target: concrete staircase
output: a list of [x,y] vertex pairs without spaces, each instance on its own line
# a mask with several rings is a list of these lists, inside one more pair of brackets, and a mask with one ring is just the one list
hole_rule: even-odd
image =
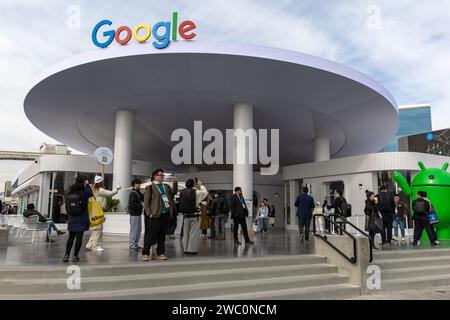
[[[373,264],[380,266],[381,272],[381,290],[386,292],[391,291],[416,289],[420,289],[438,286],[450,285],[450,249],[431,248],[427,249],[418,248],[404,251],[396,250],[378,252],[374,254],[374,260]],[[377,289],[372,293],[377,293]]]
[[66,281],[69,276],[66,272],[67,265],[52,267],[18,267],[13,270],[0,269],[0,299],[219,299],[223,300],[230,299],[338,299],[360,295],[360,288],[349,284],[348,277],[337,274],[336,266],[328,264],[325,257],[314,255],[294,255],[290,256],[273,256],[249,258],[194,258],[178,259],[164,262],[156,261],[116,265],[81,265],[81,290],[67,290]]

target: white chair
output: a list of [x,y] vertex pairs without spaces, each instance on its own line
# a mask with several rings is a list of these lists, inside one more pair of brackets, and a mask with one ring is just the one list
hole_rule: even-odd
[[25,222],[24,219],[25,219],[23,215],[19,215],[17,218],[15,223],[16,225],[15,239],[17,240],[21,238],[25,232],[26,228]]
[[18,229],[18,223],[19,215],[8,215],[7,220],[7,224],[9,228],[11,238],[15,235]]
[[48,232],[48,222],[39,222],[39,216],[35,215],[26,218],[24,217],[25,232],[23,233],[30,232],[31,232],[31,241],[33,244],[35,239],[36,239],[39,232]]
[[0,214],[0,225],[7,225],[7,215],[3,214]]

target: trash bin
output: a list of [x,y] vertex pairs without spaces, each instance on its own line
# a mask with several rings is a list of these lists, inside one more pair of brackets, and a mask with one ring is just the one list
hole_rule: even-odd
[[9,232],[8,228],[2,227],[0,227],[0,246],[8,246],[9,236]]

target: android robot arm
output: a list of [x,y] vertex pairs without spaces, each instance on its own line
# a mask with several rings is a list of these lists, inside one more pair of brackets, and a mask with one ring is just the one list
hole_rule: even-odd
[[405,178],[401,173],[397,172],[395,172],[393,177],[395,181],[396,181],[398,185],[407,196],[410,196],[411,194],[411,188],[408,184],[407,180]]

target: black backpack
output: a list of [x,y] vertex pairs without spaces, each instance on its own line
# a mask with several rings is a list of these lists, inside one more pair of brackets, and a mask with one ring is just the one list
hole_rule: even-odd
[[190,215],[194,214],[198,212],[196,204],[196,191],[193,189],[185,188],[187,189],[183,189],[180,193],[179,202],[179,211],[184,214]]
[[426,208],[425,201],[415,201],[414,204],[414,214],[420,216],[425,216],[427,213]]
[[380,212],[388,212],[393,211],[392,206],[392,202],[391,198],[387,192],[381,192],[378,196],[378,208]]
[[225,212],[225,200],[223,198],[219,198],[216,203],[215,208],[215,214],[217,215],[226,213]]
[[350,217],[352,213],[352,209],[351,204],[347,203],[346,199],[342,198],[342,204],[340,209],[342,217]]
[[80,190],[80,192],[69,192],[66,197],[65,201],[66,205],[66,210],[69,215],[78,215],[82,214],[84,210],[83,205],[83,194]]

